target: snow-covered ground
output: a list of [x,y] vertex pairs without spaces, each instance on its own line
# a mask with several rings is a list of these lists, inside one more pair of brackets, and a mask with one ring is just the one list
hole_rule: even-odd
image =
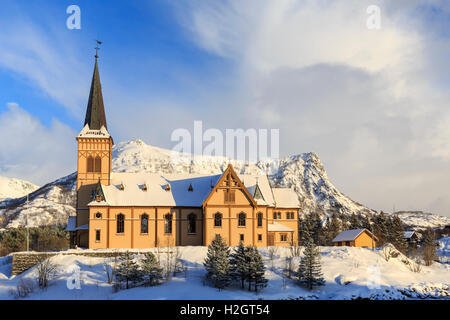
[[[234,287],[220,291],[204,284],[204,272],[203,262],[207,252],[207,247],[180,247],[181,257],[188,267],[187,276],[180,274],[157,287],[139,287],[114,293],[112,286],[107,283],[107,277],[102,264],[109,259],[70,255],[53,257],[52,261],[59,265],[60,273],[51,283],[47,290],[43,291],[37,288],[26,299],[182,299],[206,300],[213,299],[352,299],[360,298],[383,299],[438,298],[450,299],[450,264],[435,263],[429,267],[423,266],[420,273],[413,272],[402,260],[406,261],[404,255],[385,261],[381,248],[374,251],[369,249],[348,247],[321,247],[321,261],[326,285],[309,291],[297,285],[295,281],[282,276],[285,265],[285,257],[289,255],[289,248],[278,248],[272,271],[267,248],[260,249],[267,267],[266,276],[269,280],[268,287],[257,293],[251,292]],[[14,299],[10,293],[22,279],[35,279],[37,271],[33,268],[16,277],[10,277],[11,259],[3,256],[0,260],[0,299]],[[81,289],[68,290],[67,279],[74,274],[69,269],[78,266],[81,271]],[[298,258],[294,258],[294,265],[298,267]],[[137,255],[135,259],[139,260],[141,256]],[[283,286],[283,279],[287,280]]]

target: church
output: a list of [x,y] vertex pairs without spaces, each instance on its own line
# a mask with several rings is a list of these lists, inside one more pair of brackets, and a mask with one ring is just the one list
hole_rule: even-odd
[[237,174],[230,163],[221,174],[213,175],[189,174],[137,173],[112,172],[112,155],[113,139],[108,130],[98,67],[98,57],[96,53],[94,69],[83,129],[76,138],[78,147],[76,216],[69,217],[68,226],[71,236],[71,246],[94,249],[121,248],[145,248],[175,246],[208,246],[216,235],[220,235],[231,247],[241,243],[260,247],[267,246],[289,246],[298,242],[298,217],[301,209],[297,194],[291,188],[278,188],[272,187],[267,175]]

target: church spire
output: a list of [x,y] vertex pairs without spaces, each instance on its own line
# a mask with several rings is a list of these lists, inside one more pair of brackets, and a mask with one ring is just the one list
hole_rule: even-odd
[[[96,51],[94,72],[93,74],[90,92],[84,125],[88,124],[90,130],[100,130],[103,125],[107,129],[106,119],[102,94],[100,79],[98,68],[98,54]],[[95,49],[98,50],[98,48]]]

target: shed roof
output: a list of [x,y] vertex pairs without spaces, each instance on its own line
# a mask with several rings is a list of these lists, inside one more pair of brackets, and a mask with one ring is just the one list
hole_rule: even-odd
[[278,223],[274,223],[272,224],[268,224],[268,231],[271,232],[293,232],[294,230],[284,225]]

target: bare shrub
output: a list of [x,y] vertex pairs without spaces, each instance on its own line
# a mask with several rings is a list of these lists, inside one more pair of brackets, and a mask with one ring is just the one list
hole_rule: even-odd
[[400,252],[391,246],[390,245],[386,245],[382,250],[382,253],[384,258],[387,262],[391,259],[389,258],[395,258],[399,256]]
[[28,279],[21,279],[19,283],[17,285],[15,291],[14,289],[10,290],[10,294],[14,296],[15,299],[28,297],[29,294],[34,292],[34,284],[32,280]]
[[292,277],[294,267],[293,258],[293,257],[286,257],[285,260],[285,265],[286,275],[290,280]]
[[301,248],[302,247],[298,246],[296,243],[291,246],[290,246],[289,250],[290,248],[290,253],[291,257],[299,257],[301,254]]
[[412,260],[412,261],[409,265],[410,270],[416,273],[420,273],[422,269],[422,265],[420,263],[419,259],[415,258],[417,259]]
[[37,281],[40,288],[43,289],[47,288],[48,286],[49,281],[53,279],[57,274],[58,270],[58,266],[49,259],[51,258],[46,258],[48,259],[42,260],[37,264],[38,277]]
[[274,259],[278,251],[278,247],[270,246],[272,247],[268,247],[268,253],[269,259],[271,262],[271,269],[273,272],[274,268]]

